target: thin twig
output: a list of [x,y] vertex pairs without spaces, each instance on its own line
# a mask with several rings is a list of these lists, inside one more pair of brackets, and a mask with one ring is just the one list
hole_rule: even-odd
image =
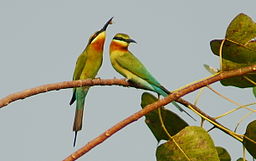
[[236,126],[234,130],[235,133],[237,130],[237,129],[243,120],[250,116],[250,115],[254,113],[255,112],[250,112],[252,111],[249,112],[245,115],[241,117]]
[[224,116],[237,110],[241,108],[244,108],[250,111],[255,112],[256,112],[256,110],[254,110],[250,108],[246,105],[243,105],[223,95],[216,90],[209,86],[206,87],[209,89],[219,96],[228,101],[238,106],[239,106],[239,107],[228,112],[223,114],[220,116],[214,117],[217,119],[218,119]]

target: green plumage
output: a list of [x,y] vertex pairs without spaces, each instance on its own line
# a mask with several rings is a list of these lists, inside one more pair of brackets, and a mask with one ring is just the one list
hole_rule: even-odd
[[[118,72],[125,77],[130,81],[143,87],[147,89],[155,92],[165,97],[169,95],[170,93],[167,89],[162,86],[150,73],[142,63],[128,50],[129,43],[134,42],[136,42],[129,37],[129,36],[125,34],[119,33],[120,34],[116,34],[111,43],[110,48],[110,58],[112,65],[117,72]],[[186,112],[191,118],[193,118],[175,102],[171,102],[181,111],[182,111]]]
[[[77,80],[94,79],[97,74],[102,64],[103,58],[103,50],[106,34],[107,25],[112,24],[112,17],[104,26],[102,29],[94,33],[89,39],[88,43],[86,47],[82,53],[78,58],[76,64],[73,76],[73,80]],[[77,134],[77,131],[81,130],[82,128],[85,99],[86,96],[90,87],[88,86],[83,86],[85,87],[81,87],[73,88],[73,93],[72,97],[70,101],[70,105],[72,105],[76,100],[76,109],[74,121],[73,126],[73,131],[75,132],[74,143],[73,145],[75,146]]]
[[[110,47],[110,58],[112,65],[117,72],[118,72],[128,79],[128,80],[140,85],[152,91],[154,91],[161,95],[166,96],[169,94],[169,91],[162,86],[161,85],[150,73],[146,68],[130,51],[122,49],[125,47],[127,48],[130,42],[135,42],[134,40],[130,39],[128,35],[122,34],[118,34],[114,37],[117,37],[115,38],[122,37],[116,40],[114,38]],[[118,49],[118,45],[120,45],[120,49]]]
[[[91,79],[95,78],[95,77],[101,66],[103,59],[103,51],[99,52],[94,50],[90,47],[90,43],[88,45],[82,54],[78,57],[73,77],[73,80],[78,80]],[[83,115],[85,99],[89,89],[88,85],[84,87],[73,88],[73,95],[71,99],[70,104],[71,105],[76,101],[77,101],[76,106],[76,111],[73,126],[73,131],[75,131],[74,146],[76,141],[77,131],[81,130],[82,129]]]
[[145,67],[132,53],[128,51],[128,52],[121,54],[115,53],[116,55],[115,59],[114,68],[129,80],[133,82],[137,83],[148,89],[156,92],[160,94],[160,95],[167,96],[168,94],[166,91],[160,84],[149,72]]

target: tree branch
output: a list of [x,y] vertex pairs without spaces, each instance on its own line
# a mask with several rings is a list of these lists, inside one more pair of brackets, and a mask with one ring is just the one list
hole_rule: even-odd
[[152,104],[148,105],[144,108],[118,123],[100,135],[89,142],[83,147],[79,149],[75,152],[63,160],[65,161],[72,161],[77,159],[89,151],[94,147],[98,145],[112,135],[129,124],[137,120],[148,113],[175,100],[177,100],[181,97],[200,88],[213,83],[224,79],[243,75],[250,72],[255,72],[256,70],[256,65],[251,65],[253,66],[250,66],[238,69],[237,70],[225,71],[203,80],[192,84],[183,88],[156,102]]
[[[253,66],[245,67],[240,69],[229,71],[223,72],[193,84],[187,86],[171,94],[167,97],[156,102],[148,106],[142,110],[134,114],[122,121],[117,124],[90,142],[82,148],[65,159],[66,160],[74,160],[78,158],[90,150],[127,125],[140,118],[146,114],[159,107],[167,104],[175,100],[183,105],[188,107],[198,114],[202,117],[205,118],[217,127],[226,133],[227,133],[234,137],[241,142],[241,137],[232,135],[229,129],[226,128],[215,120],[215,119],[203,112],[197,107],[189,102],[179,97],[181,97],[202,87],[213,83],[217,81],[232,77],[237,76],[243,75],[250,72],[254,72],[256,69],[256,65],[251,65]],[[4,98],[0,99],[0,108],[6,106],[12,102],[29,97],[30,96],[50,91],[55,90],[77,87],[86,86],[93,86],[98,85],[102,86],[111,85],[116,85],[128,87],[133,87],[137,88],[144,89],[143,87],[133,84],[121,79],[107,79],[103,80],[99,79],[93,79],[89,80],[68,81],[44,85],[29,89],[19,92],[11,94]]]
[[139,88],[143,89],[143,87],[129,83],[123,79],[85,79],[87,80],[68,81],[61,82],[49,84],[44,85],[28,89],[15,93],[9,95],[1,99],[0,100],[0,108],[4,107],[13,102],[22,99],[24,99],[31,96],[50,91],[63,89],[76,87],[87,86],[93,86],[97,85],[100,86],[104,86],[117,85],[126,87],[130,86],[132,87]]

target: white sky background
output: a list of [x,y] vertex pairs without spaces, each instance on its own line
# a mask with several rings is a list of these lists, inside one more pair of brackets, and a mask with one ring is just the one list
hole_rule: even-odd
[[[48,83],[71,80],[76,60],[84,48],[90,35],[102,27],[109,18],[114,16],[114,24],[108,27],[104,56],[104,61],[98,76],[102,78],[123,78],[111,68],[109,58],[108,47],[113,36],[118,32],[123,32],[128,34],[139,43],[130,45],[130,49],[163,85],[173,90],[191,82],[210,75],[203,67],[204,63],[218,68],[218,58],[212,54],[209,44],[210,40],[224,37],[228,24],[241,11],[256,20],[256,0],[243,1],[239,0],[191,1],[180,0],[176,1],[153,1],[139,0],[122,1],[118,0],[98,1],[88,1],[46,0],[42,1],[30,0],[0,0],[0,70],[1,76],[0,97],[25,89]],[[72,90],[68,89],[41,94],[21,101],[15,102],[0,110],[0,160],[7,161],[52,161],[61,160],[116,123],[140,109],[140,96],[143,90],[113,86],[111,87],[95,87],[91,89],[86,99],[85,119],[83,129],[78,135],[77,146],[72,148],[73,136],[72,128],[75,105],[69,107]],[[155,150],[158,143],[144,123],[144,117],[125,128],[97,147],[92,150],[79,160],[84,161],[123,161],[138,160],[142,161],[155,160]],[[204,111],[213,116],[219,115],[235,106],[220,98],[206,89],[198,104]],[[214,139],[216,145],[225,147],[231,153],[233,161],[242,155],[242,147],[240,143],[217,129],[209,133]],[[241,104],[246,104],[256,101],[250,90],[222,87],[219,83],[215,83],[213,87]],[[248,111],[242,110],[219,120],[225,125],[234,130],[237,121]],[[169,105],[168,107],[174,110],[192,125],[199,125],[201,119],[195,115],[198,121],[193,121]],[[244,133],[244,127],[250,121],[255,119],[255,114],[244,121],[239,128],[239,133]],[[185,97],[193,102],[194,94]]]

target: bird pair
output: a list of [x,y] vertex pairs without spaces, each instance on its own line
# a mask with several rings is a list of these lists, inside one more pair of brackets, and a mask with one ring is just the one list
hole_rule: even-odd
[[[128,49],[129,43],[137,43],[127,35],[122,33],[117,33],[114,37],[110,45],[110,57],[111,63],[115,70],[125,77],[129,81],[139,85],[146,89],[153,91],[162,96],[166,97],[170,92],[159,83],[150,73],[145,67]],[[102,64],[103,58],[103,51],[106,34],[106,30],[109,24],[112,24],[112,17],[104,26],[102,29],[96,32],[90,37],[87,45],[85,49],[82,53],[78,58],[76,64],[75,70],[73,76],[73,80],[77,80],[92,79],[96,76]],[[82,128],[83,116],[84,105],[86,96],[90,87],[88,85],[83,87],[77,87],[73,89],[73,95],[71,99],[70,104],[71,106],[76,100],[76,109],[73,127],[75,134],[73,146],[75,146],[76,141],[77,133]],[[173,102],[175,106],[179,108],[180,111],[185,111],[174,102]]]

